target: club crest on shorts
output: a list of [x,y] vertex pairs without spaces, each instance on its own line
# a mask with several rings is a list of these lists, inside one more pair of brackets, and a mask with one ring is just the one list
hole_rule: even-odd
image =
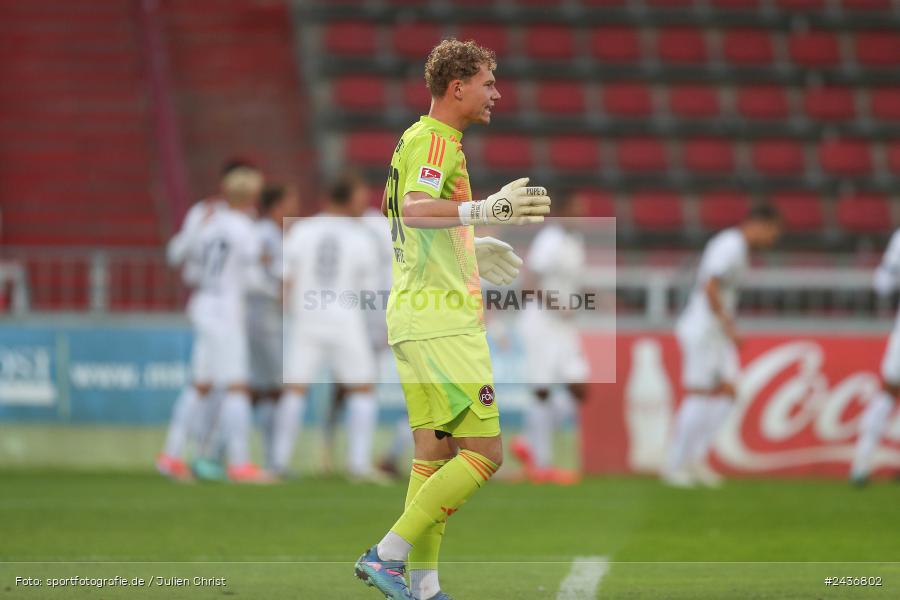
[[489,385],[485,385],[480,388],[479,393],[479,399],[482,405],[489,407],[489,406],[493,405],[495,398],[495,393],[493,387]]

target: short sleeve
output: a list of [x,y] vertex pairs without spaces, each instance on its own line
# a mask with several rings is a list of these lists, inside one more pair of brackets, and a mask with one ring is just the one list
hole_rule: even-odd
[[427,135],[417,135],[406,149],[404,159],[404,167],[405,177],[403,183],[404,194],[412,192],[423,192],[434,198],[444,197],[442,190],[447,183],[457,159],[458,150],[455,142],[439,135],[429,131]]
[[726,275],[741,262],[742,249],[739,238],[735,236],[722,236],[711,244],[708,248],[704,257],[703,273],[708,278],[715,277],[720,278]]

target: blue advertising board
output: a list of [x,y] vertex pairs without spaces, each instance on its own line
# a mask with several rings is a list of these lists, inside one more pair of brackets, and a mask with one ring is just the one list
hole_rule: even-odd
[[[80,424],[154,425],[166,422],[178,393],[189,381],[189,361],[192,337],[189,326],[174,320],[168,322],[108,321],[40,324],[0,323],[0,422],[50,422]],[[390,422],[404,415],[402,392],[396,378],[390,376],[392,360],[389,353],[382,359],[381,382],[378,390],[381,422]],[[498,382],[497,391],[503,405],[504,424],[516,424],[528,391],[521,385]],[[520,363],[519,344],[493,348],[493,362],[497,381],[516,381],[515,371]],[[331,387],[322,383],[311,390],[312,407],[305,419],[310,424],[319,421],[325,411],[323,399]]]

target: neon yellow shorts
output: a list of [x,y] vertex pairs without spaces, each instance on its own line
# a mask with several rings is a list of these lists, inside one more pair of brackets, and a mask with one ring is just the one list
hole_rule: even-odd
[[411,429],[432,429],[449,432],[456,437],[492,437],[500,434],[499,413],[495,396],[489,350],[484,332],[419,340],[403,341],[392,346],[407,406]]

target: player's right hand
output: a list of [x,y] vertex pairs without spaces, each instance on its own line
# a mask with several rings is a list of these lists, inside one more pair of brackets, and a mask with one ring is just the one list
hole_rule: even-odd
[[537,186],[526,186],[530,178],[521,178],[504,185],[499,191],[480,201],[465,202],[460,205],[459,211],[461,222],[465,224],[499,224],[522,225],[540,223],[550,211],[551,200],[545,188]]

